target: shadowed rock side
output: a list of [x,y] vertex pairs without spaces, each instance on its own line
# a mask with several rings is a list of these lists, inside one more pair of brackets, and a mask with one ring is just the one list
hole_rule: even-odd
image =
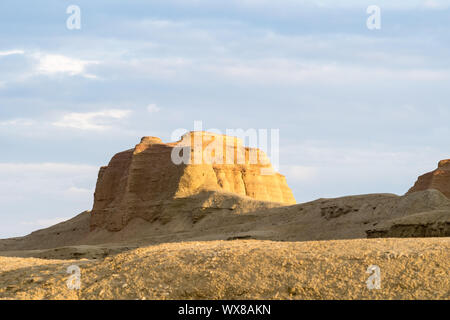
[[415,214],[410,216],[400,218],[385,222],[378,227],[372,230],[368,230],[367,233],[368,238],[387,238],[400,237],[404,238],[411,237],[450,237],[450,209],[445,210],[437,210]]
[[388,217],[372,228],[367,230],[366,233],[368,238],[389,237],[446,237],[450,236],[450,200],[439,191],[434,189],[428,190],[405,194],[403,204],[399,207],[408,207],[412,205],[417,208],[406,215],[400,215]]
[[[170,200],[189,197],[204,191],[213,191],[228,192],[262,201],[274,202],[283,205],[296,204],[295,200],[284,176],[274,171],[265,154],[261,150],[244,147],[239,139],[231,137],[203,132],[192,132],[183,136],[181,140],[175,143],[164,143],[157,137],[144,137],[138,145],[133,149],[122,152],[114,156],[108,166],[100,168],[94,199],[94,204],[91,216],[91,230],[101,228],[111,231],[120,231],[134,218],[139,218],[150,222],[156,219]],[[185,156],[184,152],[189,151],[190,164],[174,164],[171,158],[174,148],[181,148],[179,154]],[[200,139],[201,145],[200,150],[198,146],[196,139]],[[200,154],[200,161],[196,161]]]
[[415,184],[408,192],[409,193],[431,189],[435,189],[440,191],[446,196],[450,199],[450,159],[446,159],[439,162],[437,169],[431,172],[425,174],[419,177]]

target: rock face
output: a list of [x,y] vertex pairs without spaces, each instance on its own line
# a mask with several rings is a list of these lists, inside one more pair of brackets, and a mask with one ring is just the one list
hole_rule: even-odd
[[408,192],[408,194],[414,192],[421,191],[429,189],[435,189],[440,191],[446,196],[450,199],[450,159],[439,161],[437,169],[431,172],[425,174],[419,177],[415,184]]
[[386,238],[401,237],[405,238],[410,237],[450,237],[450,209],[446,210],[436,210],[428,212],[420,213],[408,216],[390,221],[389,226],[381,226],[371,230],[367,230],[366,233],[368,238]]
[[144,137],[135,148],[116,154],[107,166],[100,169],[95,193],[90,225],[91,230],[102,228],[112,231],[119,231],[131,220],[138,217],[151,222],[158,217],[171,200],[182,198],[188,198],[206,191],[216,191],[232,193],[257,200],[273,202],[288,205],[297,203],[283,175],[275,173],[265,154],[261,150],[244,147],[242,141],[237,138],[204,132],[191,132],[184,135],[180,141],[173,143],[164,143],[157,137]]

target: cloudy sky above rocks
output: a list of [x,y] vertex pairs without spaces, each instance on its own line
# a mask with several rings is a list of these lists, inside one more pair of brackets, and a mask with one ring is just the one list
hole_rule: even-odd
[[[418,175],[435,168],[438,160],[449,157],[450,115],[450,1],[350,1],[238,0],[216,1],[199,0],[155,1],[77,1],[45,0],[37,2],[4,0],[0,2],[0,213],[0,237],[18,236],[71,217],[91,207],[98,168],[107,163],[114,153],[133,147],[143,135],[159,136],[168,142],[176,128],[192,129],[195,120],[202,120],[204,128],[280,129],[280,172],[285,174],[298,202],[343,195],[381,192],[402,194],[412,185]],[[68,30],[66,8],[73,3],[81,8],[81,30]],[[368,5],[378,5],[381,9],[381,30],[369,30],[366,26]]]

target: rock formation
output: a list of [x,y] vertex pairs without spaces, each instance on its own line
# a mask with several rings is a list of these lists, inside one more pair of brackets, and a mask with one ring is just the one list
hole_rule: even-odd
[[450,209],[444,210],[435,210],[433,211],[420,213],[392,220],[385,223],[381,226],[367,231],[366,232],[368,238],[389,238],[400,237],[404,238],[413,237],[450,237]]
[[275,173],[266,155],[261,150],[245,147],[240,139],[223,135],[204,132],[191,132],[184,135],[179,142],[171,143],[164,143],[157,137],[144,137],[135,148],[116,154],[107,166],[100,169],[94,198],[94,204],[91,215],[91,231],[100,227],[112,231],[119,231],[133,219],[138,217],[147,221],[152,221],[158,218],[167,206],[173,206],[175,199],[192,197],[201,193],[211,191],[226,192],[262,201],[274,202],[287,205],[296,203],[283,175]]
[[437,169],[431,172],[425,174],[419,177],[415,184],[408,192],[408,194],[414,192],[421,191],[429,189],[435,189],[440,191],[446,196],[450,199],[450,159],[439,161]]
[[392,237],[450,237],[450,160],[441,161],[437,170],[421,176],[411,190],[404,196],[389,194],[375,194],[352,196],[330,199],[322,198],[311,202],[294,205],[295,200],[284,176],[274,171],[266,155],[259,149],[244,147],[242,141],[234,137],[204,132],[190,132],[181,137],[178,142],[166,143],[155,137],[144,137],[135,148],[118,153],[113,157],[108,165],[100,169],[94,198],[93,210],[82,213],[74,218],[23,237],[0,240],[0,254],[16,254],[17,250],[33,250],[25,254],[36,255],[35,250],[47,250],[39,253],[39,257],[81,257],[84,253],[68,246],[95,246],[114,243],[114,249],[90,248],[86,257],[97,257],[143,245],[182,241],[199,241],[245,239],[284,241],[300,241]]

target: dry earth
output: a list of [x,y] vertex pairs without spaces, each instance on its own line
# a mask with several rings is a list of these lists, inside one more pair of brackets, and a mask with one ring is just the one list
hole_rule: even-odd
[[[450,238],[410,238],[406,239],[368,239],[292,242],[252,240],[186,242],[154,245],[127,251],[101,259],[61,260],[49,260],[32,258],[0,257],[0,299],[7,299],[450,299]],[[69,276],[66,272],[68,266],[74,264],[81,267],[81,290],[69,290],[65,284]],[[369,265],[378,265],[381,270],[381,289],[368,290],[365,282],[369,276],[366,272]],[[78,250],[98,250],[98,248],[86,246]]]
[[[161,215],[151,222],[138,218],[132,219],[127,226],[117,233],[102,229],[89,231],[90,212],[85,212],[67,221],[24,237],[0,240],[0,299],[450,299],[450,237],[450,200],[437,190],[427,190],[402,196],[383,194],[352,196],[334,199],[319,199],[312,202],[290,206],[256,200],[227,193],[206,192],[187,198],[178,198],[167,202]],[[381,268],[382,286],[380,290],[368,290],[365,282],[369,276],[366,272],[369,265],[377,265]],[[69,276],[66,268],[75,264],[81,268],[82,286],[80,290],[69,290],[65,284]],[[367,235],[381,237],[377,239],[364,239]],[[417,238],[398,239],[388,238],[396,236]]]

